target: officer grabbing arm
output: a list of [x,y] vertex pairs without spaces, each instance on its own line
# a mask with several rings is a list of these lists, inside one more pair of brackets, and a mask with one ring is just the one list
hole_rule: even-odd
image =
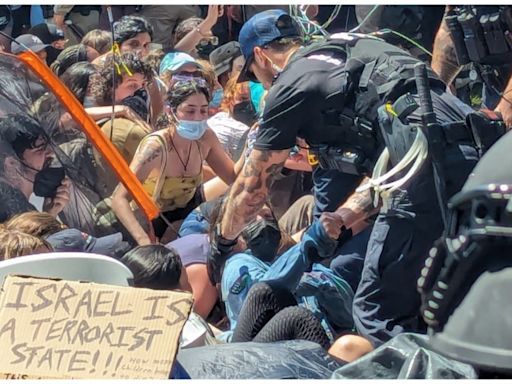
[[[372,134],[370,125],[366,126],[367,133],[359,132],[353,137],[345,137],[340,124],[353,127],[353,117],[342,114],[347,89],[346,72],[343,67],[345,52],[322,49],[313,52],[302,46],[302,40],[298,27],[290,16],[281,10],[269,10],[256,15],[243,26],[239,39],[246,62],[238,81],[260,81],[269,91],[254,148],[246,162],[244,168],[232,187],[228,198],[224,204],[222,220],[216,227],[213,242],[219,255],[227,255],[234,244],[242,228],[253,219],[265,201],[274,175],[280,171],[298,137],[304,138],[309,145],[318,148],[325,146],[325,159],[321,159],[322,164],[327,163],[337,157],[345,157],[345,167],[331,170],[315,169],[313,178],[317,187],[316,200],[321,200],[323,205],[321,211],[333,211],[350,196],[363,179],[360,169],[365,161],[366,155],[359,146],[342,150],[337,155],[330,148],[342,148],[343,143],[358,137],[362,144],[369,143],[367,151],[376,149],[373,141],[368,139]],[[359,221],[367,215],[366,207],[360,207],[361,203],[371,205],[371,200],[357,195],[342,209],[347,219]],[[331,238],[338,238],[337,234],[324,227]],[[223,263],[210,263],[211,271]],[[344,224],[338,216],[339,230]],[[350,218],[348,212],[357,214]]]

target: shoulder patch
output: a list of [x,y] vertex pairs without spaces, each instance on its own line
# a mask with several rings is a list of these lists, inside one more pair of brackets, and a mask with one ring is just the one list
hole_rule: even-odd
[[248,288],[250,284],[251,280],[251,278],[248,272],[249,271],[243,271],[242,273],[235,282],[232,286],[230,290],[230,293],[237,295],[238,295]]

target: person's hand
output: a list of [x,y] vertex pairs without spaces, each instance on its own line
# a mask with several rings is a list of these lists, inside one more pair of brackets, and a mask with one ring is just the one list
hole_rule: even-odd
[[209,5],[208,8],[208,12],[206,17],[202,24],[201,30],[201,34],[206,35],[210,34],[213,27],[217,22],[220,17],[224,14],[224,9],[222,5]]
[[66,28],[65,19],[65,15],[60,15],[54,14],[53,18],[53,22],[56,26],[58,28],[62,30],[63,30]]
[[338,213],[334,212],[323,212],[321,215],[319,220],[323,228],[327,234],[331,239],[336,240],[340,237],[342,231],[342,227],[344,223],[342,217]]
[[238,242],[237,240],[231,240],[223,238],[220,234],[217,228],[211,238],[210,245],[210,251],[207,257],[207,270],[210,281],[213,285],[220,283],[222,275],[221,274],[222,269],[228,257],[232,252]]
[[501,101],[495,110],[495,112],[499,113],[501,116],[507,128],[507,131],[510,131],[512,128],[512,105],[508,104],[505,100],[505,102]]
[[45,198],[44,211],[50,214],[55,217],[66,207],[70,200],[70,193],[71,183],[70,179],[65,177],[61,184],[57,189],[55,197],[51,198]]

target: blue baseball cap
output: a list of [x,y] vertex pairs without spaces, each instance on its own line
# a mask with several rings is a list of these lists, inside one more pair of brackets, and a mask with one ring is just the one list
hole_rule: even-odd
[[169,70],[173,72],[188,64],[194,64],[197,68],[201,68],[200,64],[191,56],[185,53],[181,52],[172,52],[167,54],[166,54],[161,62],[159,70],[159,74],[162,75],[164,72]]
[[243,26],[239,34],[239,41],[242,53],[245,59],[245,63],[238,78],[238,82],[244,82],[252,79],[246,74],[252,62],[253,56],[253,51],[255,47],[261,47],[281,38],[290,37],[298,37],[302,35],[294,19],[284,11],[279,9],[265,11],[258,13],[248,20]]

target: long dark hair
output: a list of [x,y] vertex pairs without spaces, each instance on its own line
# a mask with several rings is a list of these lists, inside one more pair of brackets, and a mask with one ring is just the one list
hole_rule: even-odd
[[65,71],[61,77],[61,81],[69,88],[76,97],[83,105],[84,99],[88,91],[91,77],[97,72],[96,67],[92,64],[88,62],[79,62],[74,64]]

